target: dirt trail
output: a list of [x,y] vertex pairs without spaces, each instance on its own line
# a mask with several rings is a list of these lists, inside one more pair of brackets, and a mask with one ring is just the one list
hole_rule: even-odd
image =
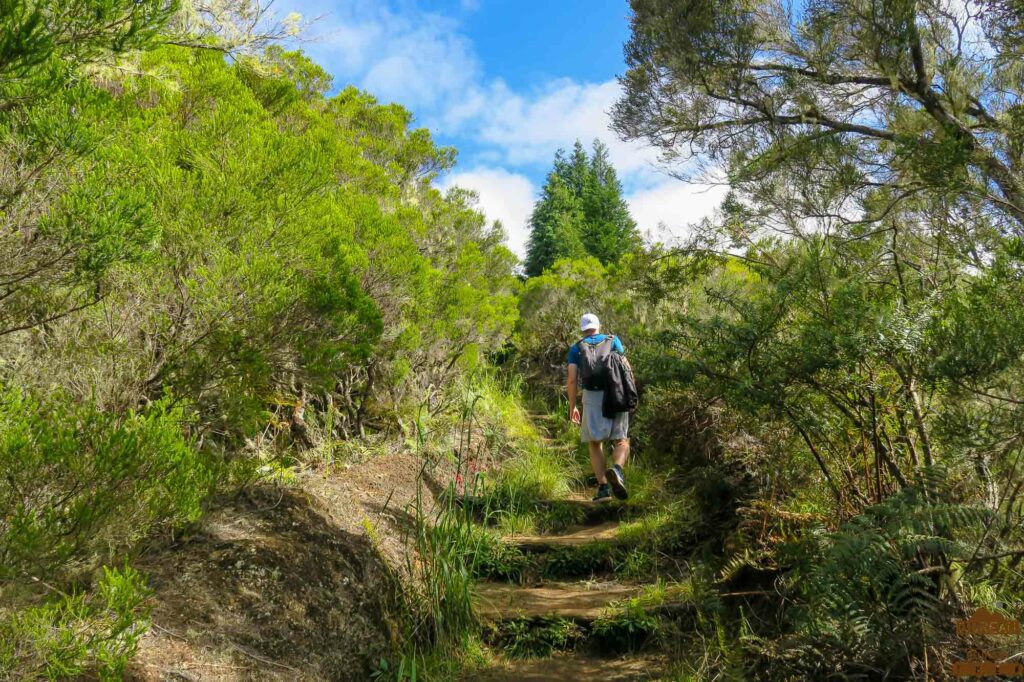
[[[612,578],[601,580],[575,581],[545,580],[539,586],[489,582],[478,583],[475,593],[475,608],[484,623],[500,631],[504,623],[516,637],[534,627],[543,629],[547,623],[573,621],[584,631],[598,619],[614,617],[622,603],[641,594],[644,586],[621,583]],[[581,679],[595,679],[620,681],[660,679],[667,662],[650,653],[628,653],[624,655],[602,655],[603,651],[591,642],[576,640],[571,651],[557,652],[547,657],[526,660],[512,656],[501,656],[495,668],[475,678],[497,682]],[[591,546],[601,552],[615,544],[619,522],[605,520],[607,515],[591,513],[586,525],[547,535],[509,536],[504,541],[532,554]],[[615,642],[613,649],[630,648],[628,642]],[[585,501],[574,499],[559,502],[586,505]]]
[[[631,510],[620,502],[594,503],[585,490],[577,490],[565,498],[540,501],[539,509],[559,509],[581,522],[556,533],[509,535],[503,541],[544,566],[544,570],[526,572],[532,577],[521,584],[484,581],[475,586],[475,609],[483,624],[485,641],[489,639],[497,658],[491,670],[466,678],[494,682],[601,679],[619,682],[663,679],[669,663],[659,653],[648,651],[643,637],[628,629],[610,635],[608,625],[625,616],[625,604],[643,594],[645,586],[620,582],[612,573],[580,581],[576,572],[582,566],[614,565],[614,552],[621,546],[619,538],[620,522]],[[660,604],[644,611],[653,619],[674,612],[675,604]],[[561,647],[568,650],[551,652],[547,656],[520,658],[523,653],[537,652],[528,643],[533,642],[540,651]],[[543,432],[550,419],[543,415],[531,415]],[[573,632],[571,636],[556,644],[550,633]],[[553,438],[544,438],[550,448],[564,448]],[[544,562],[544,556],[561,557],[557,563]],[[595,555],[607,557],[609,562],[595,561]],[[574,563],[573,555],[585,559]]]
[[628,656],[620,658],[599,658],[576,654],[558,654],[548,658],[529,661],[518,661],[505,668],[489,671],[482,677],[476,678],[484,682],[549,682],[553,680],[561,682],[583,682],[587,680],[599,680],[603,682],[634,682],[646,680],[657,680],[665,663],[661,658],[646,656]]
[[617,538],[619,524],[616,520],[593,525],[572,527],[557,535],[519,535],[508,538],[525,551],[538,550],[554,547],[573,546],[583,545],[594,542],[613,541]]
[[477,612],[481,618],[499,620],[503,618],[530,618],[543,616],[558,618],[598,618],[615,602],[637,596],[640,591],[637,587],[608,582],[588,583],[564,583],[550,582],[540,587],[527,587],[515,585],[483,584],[477,587]]
[[[381,657],[390,659],[400,646],[401,591],[406,554],[403,537],[415,522],[413,506],[418,497],[428,513],[453,472],[425,471],[425,485],[417,487],[424,460],[410,453],[375,457],[359,465],[303,474],[293,486],[259,485],[234,498],[220,500],[192,533],[143,557],[139,567],[150,575],[153,588],[153,626],[144,639],[127,677],[131,680],[193,682],[259,680],[369,680]],[[481,582],[476,597],[483,628],[502,623],[569,619],[582,627],[615,612],[618,603],[639,594],[639,585],[551,580],[532,587]],[[603,655],[583,642],[571,652],[559,652],[544,659],[525,660],[499,656],[493,669],[469,678],[485,680],[563,680],[571,676],[612,680],[656,680],[664,662],[652,654]],[[615,547],[621,504],[598,505],[577,496],[549,504],[579,506],[584,523],[557,534],[512,537],[507,540],[534,557],[557,551]]]

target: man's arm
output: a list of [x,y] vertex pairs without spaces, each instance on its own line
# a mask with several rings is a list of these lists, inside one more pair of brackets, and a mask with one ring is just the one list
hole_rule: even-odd
[[581,420],[580,414],[576,404],[577,396],[577,376],[578,368],[576,364],[569,364],[568,369],[567,390],[569,406],[569,417],[572,422],[578,424]]

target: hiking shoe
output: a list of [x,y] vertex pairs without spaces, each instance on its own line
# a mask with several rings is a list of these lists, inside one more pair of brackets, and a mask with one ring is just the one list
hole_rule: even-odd
[[608,484],[603,484],[598,487],[597,495],[593,499],[594,502],[609,502],[612,498],[612,493],[610,488]]
[[611,468],[606,471],[606,475],[615,497],[620,500],[624,500],[628,498],[628,489],[626,485],[625,479],[620,466],[616,464]]

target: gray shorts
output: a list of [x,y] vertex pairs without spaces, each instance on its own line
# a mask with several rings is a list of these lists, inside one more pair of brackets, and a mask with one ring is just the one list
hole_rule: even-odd
[[604,418],[602,411],[603,391],[591,391],[583,389],[582,394],[583,405],[581,427],[581,442],[604,441],[617,441],[628,437],[629,412],[618,413],[613,419]]

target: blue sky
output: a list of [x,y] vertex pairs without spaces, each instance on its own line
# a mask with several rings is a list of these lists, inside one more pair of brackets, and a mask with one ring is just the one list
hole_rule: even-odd
[[498,74],[514,89],[529,90],[534,84],[566,76],[589,82],[601,82],[623,71],[622,46],[629,37],[628,8],[625,0],[590,1],[572,0],[545,2],[534,0],[491,0],[479,2],[477,10],[466,14],[464,20],[466,33],[472,40],[486,72]]
[[723,189],[683,183],[668,176],[657,165],[657,152],[640,144],[621,142],[609,129],[608,111],[621,91],[615,78],[625,70],[621,49],[629,34],[627,0],[355,0],[278,0],[277,11],[301,13],[306,19],[318,18],[306,32],[305,50],[334,76],[336,88],[352,83],[375,94],[380,100],[399,102],[414,112],[418,124],[429,128],[439,142],[459,149],[458,168],[437,183],[442,187],[457,185],[476,191],[487,217],[503,221],[512,248],[522,255],[528,230],[528,216],[557,149],[571,146],[577,137],[588,143],[597,136],[609,145],[633,214],[642,230],[661,240],[684,234],[686,225],[708,214],[722,197]]

